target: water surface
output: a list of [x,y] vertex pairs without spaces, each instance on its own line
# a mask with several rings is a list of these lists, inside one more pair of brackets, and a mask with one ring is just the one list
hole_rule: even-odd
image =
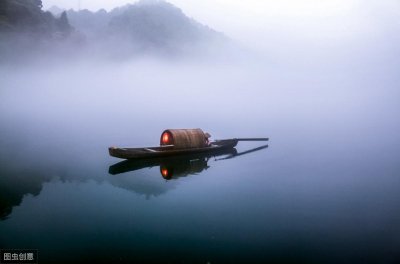
[[[283,69],[276,65],[235,67],[223,65],[167,65],[150,63],[101,66],[89,64],[15,69],[6,67],[1,68],[0,95],[0,215],[0,248],[31,248],[39,250],[40,263],[69,262],[97,262],[232,263],[237,262],[378,263],[394,263],[400,260],[400,213],[399,112],[397,78],[376,69],[361,71],[306,69]],[[158,144],[160,134],[165,128],[201,127],[217,139],[235,137],[270,137],[269,148],[223,160],[227,155],[200,160],[181,169],[181,174],[166,180],[160,173],[160,165],[113,173],[112,169],[119,160],[108,156],[107,147],[112,146],[153,146]],[[239,153],[263,144],[246,142],[236,147]]]

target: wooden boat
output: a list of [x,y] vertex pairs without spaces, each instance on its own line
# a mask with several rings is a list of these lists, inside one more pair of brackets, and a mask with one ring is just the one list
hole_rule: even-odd
[[109,154],[114,157],[125,159],[136,159],[159,158],[181,155],[187,155],[199,153],[212,153],[234,148],[238,143],[240,141],[267,141],[269,138],[238,138],[218,140],[209,143],[208,138],[211,136],[207,133],[205,133],[200,129],[171,129],[163,131],[160,141],[160,147],[129,148],[109,147]]

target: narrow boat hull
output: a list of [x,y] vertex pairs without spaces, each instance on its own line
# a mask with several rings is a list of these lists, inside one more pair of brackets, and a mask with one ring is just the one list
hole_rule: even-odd
[[178,149],[174,149],[173,146],[150,147],[148,148],[122,148],[110,147],[109,152],[110,156],[123,159],[139,159],[158,158],[174,156],[183,155],[187,155],[199,153],[211,153],[218,152],[222,150],[231,149],[237,145],[238,141],[235,139],[230,139],[228,140],[223,140],[212,142],[209,146],[202,148],[194,148]]

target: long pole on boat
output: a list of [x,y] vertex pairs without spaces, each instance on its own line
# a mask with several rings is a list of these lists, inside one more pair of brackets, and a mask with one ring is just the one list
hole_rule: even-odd
[[240,141],[267,141],[270,139],[268,138],[235,138],[235,140]]
[[232,139],[227,139],[215,140],[215,142],[222,142],[233,141],[237,142],[242,141],[267,141],[270,139],[268,138],[230,138]]

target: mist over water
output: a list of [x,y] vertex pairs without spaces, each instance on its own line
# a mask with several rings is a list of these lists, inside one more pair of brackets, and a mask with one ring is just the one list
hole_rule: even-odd
[[[221,56],[170,57],[150,55],[125,59],[106,58],[84,51],[81,56],[47,55],[23,63],[3,62],[0,66],[0,179],[1,197],[0,248],[38,248],[41,262],[133,262],[261,262],[267,260],[281,262],[363,263],[367,262],[394,263],[399,260],[400,232],[399,187],[400,108],[399,104],[398,47],[385,39],[364,42],[356,37],[347,43],[299,42],[297,36],[284,47],[269,45],[262,53],[239,51]],[[167,128],[198,128],[208,131],[214,139],[241,137],[270,137],[269,148],[226,160],[209,159],[200,172],[166,181],[161,176],[157,166],[115,175],[109,174],[109,167],[120,161],[108,156],[108,146],[138,147],[158,145],[161,132]],[[260,146],[256,143],[239,143],[238,152]]]

